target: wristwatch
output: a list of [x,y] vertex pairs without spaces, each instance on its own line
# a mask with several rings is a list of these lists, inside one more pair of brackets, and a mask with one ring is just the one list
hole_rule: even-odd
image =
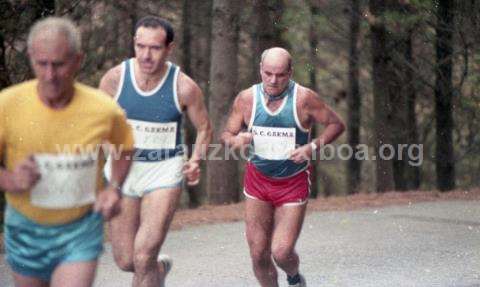
[[114,180],[109,182],[109,186],[113,187],[115,190],[121,194],[121,185],[116,181]]

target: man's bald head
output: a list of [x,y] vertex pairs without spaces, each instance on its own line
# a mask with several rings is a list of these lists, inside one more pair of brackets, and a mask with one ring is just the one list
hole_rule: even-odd
[[260,64],[266,63],[284,66],[285,67],[285,71],[290,71],[292,68],[292,58],[290,54],[286,49],[278,47],[274,47],[264,50],[264,51],[261,56],[261,62]]
[[292,60],[289,52],[282,48],[275,47],[265,50],[262,55],[260,66],[260,73],[262,80],[264,92],[269,95],[274,96],[280,95],[287,87],[289,83],[292,72]]

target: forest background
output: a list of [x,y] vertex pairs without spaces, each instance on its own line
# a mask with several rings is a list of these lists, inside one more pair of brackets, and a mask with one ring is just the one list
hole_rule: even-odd
[[[286,47],[294,58],[294,80],[312,89],[345,120],[348,129],[335,144],[334,154],[324,153],[325,157],[314,161],[315,173],[312,197],[341,196],[358,193],[382,193],[388,191],[426,190],[445,191],[478,187],[480,183],[480,66],[480,2],[473,0],[336,0],[248,0],[244,1],[208,0],[159,1],[95,0],[54,1],[0,0],[0,89],[33,77],[26,53],[26,37],[31,26],[38,19],[51,15],[66,16],[73,20],[81,29],[86,57],[78,80],[96,87],[102,75],[110,68],[133,55],[132,37],[136,20],[146,15],[160,16],[171,22],[175,30],[175,50],[170,59],[199,84],[205,94],[205,100],[214,128],[213,143],[217,143],[236,93],[259,81],[259,61],[262,50],[274,46]],[[239,202],[243,199],[242,186],[244,160],[204,161],[201,185],[186,188],[182,202],[183,207]],[[187,122],[184,127],[185,142],[192,143],[195,138],[193,126]],[[319,135],[323,128],[317,127],[313,133]]]

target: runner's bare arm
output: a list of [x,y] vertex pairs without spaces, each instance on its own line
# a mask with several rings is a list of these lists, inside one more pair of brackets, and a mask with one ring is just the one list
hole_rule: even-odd
[[327,105],[321,100],[317,93],[307,88],[301,87],[299,90],[299,107],[297,107],[300,120],[303,124],[307,123],[311,126],[314,124],[319,123],[325,126],[325,128],[321,135],[314,139],[312,139],[312,144],[310,143],[297,148],[291,153],[290,158],[292,160],[296,163],[301,163],[310,159],[314,151],[321,146],[332,142],[341,135],[345,128],[345,125],[338,115]]
[[117,65],[106,72],[104,76],[102,78],[99,85],[99,89],[105,92],[111,96],[111,97],[115,97],[118,91],[122,68],[121,65]]
[[327,105],[321,100],[318,94],[309,89],[306,89],[306,98],[305,105],[306,111],[309,117],[313,123],[318,123],[322,124],[325,128],[321,135],[314,139],[313,140],[317,146],[331,143],[341,135],[345,129],[345,125],[341,118]]
[[108,187],[119,189],[122,185],[128,174],[134,153],[134,150],[123,150],[118,154],[112,155],[112,159],[111,164],[112,169],[110,181]]
[[112,157],[111,166],[112,164],[112,173],[111,178],[109,184],[105,188],[105,189],[98,193],[96,201],[94,205],[94,210],[98,212],[102,213],[105,220],[109,220],[118,212],[120,196],[121,193],[120,189],[125,179],[128,174],[133,154],[133,150],[125,150],[120,152],[120,154]]
[[253,96],[250,88],[239,93],[235,99],[228,119],[223,134],[222,132],[221,140],[224,144],[233,148],[241,148],[247,145],[251,142],[252,138],[251,133],[247,132],[241,132],[244,128],[248,127],[246,123],[250,118],[252,110],[252,106]]
[[183,168],[183,173],[186,179],[188,185],[195,185],[199,183],[200,177],[200,167],[199,163],[201,159],[205,158],[208,151],[208,146],[212,138],[212,130],[206,107],[204,103],[204,99],[202,91],[193,80],[183,73],[180,73],[177,84],[178,97],[180,106],[185,109],[190,120],[196,129],[196,139],[194,148],[190,159],[185,164]]
[[191,162],[197,162],[205,157],[205,153],[208,149],[207,148],[212,138],[212,130],[211,123],[209,119],[206,107],[204,103],[204,97],[202,92],[198,85],[193,80],[183,73],[180,72],[177,85],[178,89],[178,94],[180,106],[186,108],[187,115],[196,129],[196,137],[195,146],[190,159]]

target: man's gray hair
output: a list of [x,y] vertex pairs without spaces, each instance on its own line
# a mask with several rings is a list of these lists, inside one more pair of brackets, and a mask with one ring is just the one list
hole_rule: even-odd
[[31,51],[33,42],[38,36],[47,35],[58,34],[62,34],[67,38],[69,45],[69,49],[71,53],[76,54],[80,53],[81,49],[81,35],[79,31],[75,25],[72,21],[66,18],[56,17],[48,17],[35,23],[30,30],[27,41],[28,50]]

